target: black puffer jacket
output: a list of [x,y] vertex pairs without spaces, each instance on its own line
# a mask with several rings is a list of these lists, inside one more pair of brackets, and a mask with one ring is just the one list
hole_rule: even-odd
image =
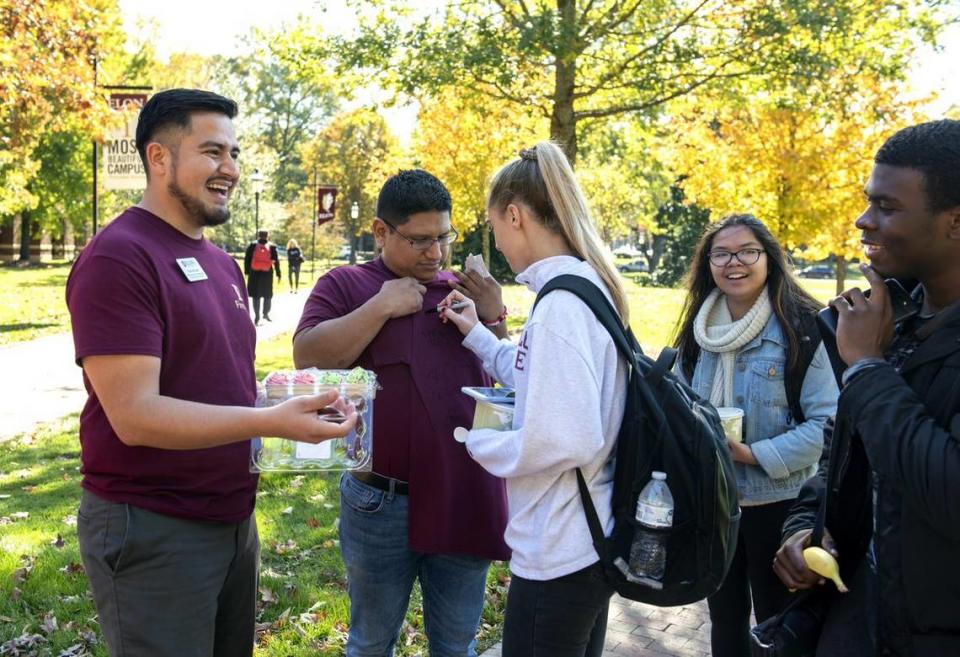
[[[833,434],[817,475],[806,483],[784,527],[784,539],[799,530],[813,527],[821,496],[827,496],[826,526],[837,543],[843,575],[849,582],[873,537],[877,554],[880,600],[877,655],[922,657],[960,655],[960,305],[954,304],[916,332],[923,341],[904,363],[899,373],[889,365],[875,367],[858,374],[841,392]],[[872,519],[874,507],[877,514],[875,536]]]

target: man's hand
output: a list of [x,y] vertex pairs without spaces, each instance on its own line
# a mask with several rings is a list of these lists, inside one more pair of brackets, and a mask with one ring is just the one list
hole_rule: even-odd
[[426,288],[415,279],[411,277],[406,277],[388,281],[383,284],[376,297],[383,310],[390,319],[401,317],[415,313],[421,310]]
[[[304,442],[315,443],[347,435],[354,427],[357,421],[356,409],[345,400],[341,399],[335,390],[320,394],[294,397],[266,410],[271,415],[270,420],[272,427],[271,435]],[[330,416],[329,408],[334,409],[346,419],[341,422],[322,419],[321,414]]]
[[[795,533],[786,540],[777,552],[773,564],[773,570],[789,590],[804,590],[825,582],[823,577],[809,569],[803,557],[803,550],[810,546],[810,538],[812,530],[806,529]],[[821,546],[836,558],[839,556],[832,538],[825,529]]]
[[452,273],[456,276],[458,283],[450,281],[449,285],[458,292],[474,301],[478,317],[484,322],[493,322],[499,317],[505,307],[502,298],[502,290],[498,282],[492,276],[482,277],[475,271],[464,272],[453,270]]
[[868,299],[859,288],[854,288],[831,300],[829,304],[838,311],[837,340],[838,350],[842,359],[848,366],[864,358],[882,357],[892,340],[893,334],[893,314],[888,292],[882,278],[872,267],[862,264],[861,269],[870,284],[870,295]]

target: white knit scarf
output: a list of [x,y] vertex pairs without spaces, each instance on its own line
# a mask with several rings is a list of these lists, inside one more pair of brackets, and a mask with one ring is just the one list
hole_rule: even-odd
[[694,319],[694,336],[701,349],[719,354],[718,366],[713,379],[709,401],[716,406],[733,406],[733,379],[735,358],[738,350],[759,335],[771,317],[772,311],[766,287],[762,292],[749,311],[739,320],[733,321],[728,309],[725,297],[719,289],[715,288],[707,297]]

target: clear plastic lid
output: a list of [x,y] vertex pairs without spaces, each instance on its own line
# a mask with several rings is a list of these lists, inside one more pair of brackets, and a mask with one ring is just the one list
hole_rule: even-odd
[[270,373],[263,381],[263,387],[268,397],[272,398],[314,394],[336,388],[345,394],[373,397],[379,386],[374,372],[357,367],[351,370],[343,370],[311,368],[296,370],[280,370]]

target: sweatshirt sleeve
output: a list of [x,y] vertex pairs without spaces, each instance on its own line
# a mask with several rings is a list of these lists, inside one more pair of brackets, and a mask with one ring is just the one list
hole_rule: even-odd
[[508,339],[499,339],[479,321],[463,340],[462,344],[481,359],[484,370],[493,378],[505,386],[514,387],[514,364],[518,347]]
[[527,326],[526,341],[530,348],[523,366],[530,368],[531,373],[525,399],[517,401],[524,404],[525,415],[522,427],[511,431],[498,431],[487,429],[469,431],[466,443],[470,455],[490,473],[503,478],[562,472],[592,462],[603,446],[601,382],[589,354],[583,353],[562,336],[540,323]]

